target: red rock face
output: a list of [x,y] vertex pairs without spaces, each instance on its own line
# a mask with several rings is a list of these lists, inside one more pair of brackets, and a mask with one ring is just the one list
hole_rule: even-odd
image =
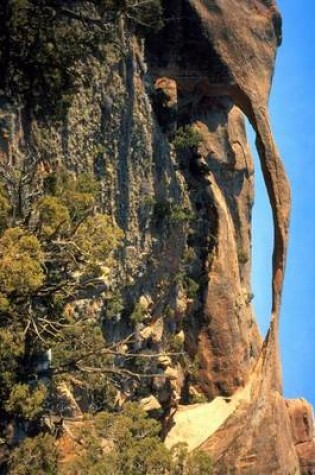
[[315,474],[315,442],[314,419],[313,410],[310,404],[303,399],[298,399],[296,400],[287,400],[286,403],[290,418],[292,435],[299,460],[301,468],[303,474],[311,475]]
[[232,0],[225,0],[221,2],[215,2],[216,8],[208,8],[207,2],[196,0],[190,0],[193,9],[201,19],[201,23],[209,42],[227,70],[229,79],[221,83],[221,87],[226,87],[225,94],[229,95],[237,106],[246,114],[256,132],[257,138],[257,147],[273,213],[275,234],[273,269],[273,300],[272,317],[275,321],[275,332],[278,324],[278,320],[287,247],[290,206],[290,190],[286,175],[273,139],[268,116],[268,102],[277,44],[277,33],[272,19],[275,12],[275,5],[268,2],[265,11],[256,11],[257,2],[253,3],[249,1],[238,3],[237,15],[235,14],[236,2]]
[[[273,19],[277,12],[273,3],[229,0],[209,2],[197,0],[177,2],[165,13],[182,18],[176,28],[177,36],[171,36],[166,30],[153,46],[153,59],[151,68],[157,78],[168,77],[178,85],[178,124],[187,119],[199,129],[204,137],[199,152],[207,167],[209,185],[203,185],[209,200],[214,206],[217,218],[216,243],[212,254],[208,256],[209,279],[198,339],[194,347],[201,363],[199,382],[204,392],[210,397],[220,394],[231,395],[236,388],[245,384],[257,355],[260,343],[248,300],[250,293],[250,210],[252,199],[252,164],[246,141],[240,110],[247,116],[257,134],[257,146],[274,216],[275,238],[273,269],[273,331],[278,332],[278,320],[286,255],[290,205],[290,191],[285,172],[274,143],[269,123],[267,106],[276,51],[280,33],[275,27]],[[281,378],[279,373],[274,383],[280,390]],[[166,50],[161,52],[164,43]]]
[[[242,401],[235,411],[202,446],[213,454],[215,462],[215,473],[260,474],[274,473],[279,475],[299,473],[298,454],[302,470],[312,470],[313,442],[310,433],[314,424],[308,415],[306,423],[299,410],[287,407],[281,395],[281,372],[278,337],[279,314],[286,259],[290,210],[290,187],[272,135],[268,113],[268,103],[277,47],[281,42],[281,18],[274,1],[237,0],[185,0],[172,3],[166,1],[166,12],[179,18],[176,30],[177,35],[171,36],[167,29],[152,47],[152,70],[156,78],[167,77],[178,85],[178,122],[187,121],[200,131],[203,139],[198,152],[205,166],[207,196],[215,209],[216,225],[216,241],[212,254],[207,256],[208,281],[203,308],[199,315],[199,330],[197,338],[188,345],[199,357],[198,387],[211,399],[221,395],[235,397],[238,388],[247,387],[251,398]],[[252,199],[252,161],[248,151],[241,112],[246,115],[256,133],[256,144],[273,214],[274,230],[273,277],[272,281],[273,299],[270,331],[262,345],[246,294],[250,295],[250,211]]]

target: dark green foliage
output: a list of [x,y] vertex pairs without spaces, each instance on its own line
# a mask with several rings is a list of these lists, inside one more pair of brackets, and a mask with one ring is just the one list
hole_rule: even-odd
[[[49,177],[45,184],[47,195],[30,205],[31,229],[20,227],[6,229],[0,239],[0,252],[3,258],[0,268],[0,313],[6,328],[0,328],[0,408],[7,418],[12,416],[22,423],[27,421],[37,434],[39,430],[41,417],[56,399],[58,382],[64,382],[75,393],[79,384],[78,402],[83,391],[86,409],[90,414],[112,409],[117,387],[130,378],[137,383],[137,394],[141,393],[141,381],[132,371],[148,375],[152,370],[151,360],[127,356],[123,364],[117,362],[117,357],[121,358],[120,342],[109,347],[104,338],[100,320],[89,306],[78,311],[73,303],[82,292],[87,292],[89,302],[94,304],[104,291],[102,276],[105,268],[110,270],[116,264],[114,253],[122,238],[122,233],[108,216],[96,212],[99,188],[93,177],[83,174],[77,181],[65,172]],[[68,465],[58,465],[54,438],[44,435],[25,439],[10,455],[9,474],[45,473],[74,475],[79,473],[125,475],[179,475],[184,465],[193,474],[211,473],[202,471],[207,461],[194,459],[183,450],[177,453],[168,451],[159,437],[161,428],[157,422],[148,418],[136,404],[130,404],[120,413],[100,412],[82,431],[79,442],[83,448],[75,461]],[[32,361],[48,349],[52,351],[53,365],[49,371],[49,384],[43,385]],[[107,304],[102,315],[115,316],[126,309],[119,291],[106,291]],[[79,217],[75,194],[82,196],[95,204]],[[134,308],[130,318],[133,324],[142,322],[147,314],[139,302]],[[188,295],[197,291],[195,283],[184,275],[182,282]],[[167,219],[172,220],[172,213],[182,211],[173,205],[166,207]],[[31,470],[20,461],[34,460]],[[70,190],[74,195],[71,203],[65,198]],[[173,340],[173,347],[180,349],[182,342]],[[58,408],[57,414],[64,418],[63,408]],[[104,441],[111,449],[104,452]],[[24,273],[17,262],[22,259]]]
[[94,175],[90,173],[84,172],[79,175],[76,181],[76,188],[77,192],[87,194],[89,194],[96,198],[98,198],[100,193],[100,183],[95,179]]
[[[64,473],[71,475],[79,473],[90,473],[97,474],[110,473],[114,475],[148,475],[152,473],[165,474],[170,465],[170,457],[169,453],[158,437],[160,426],[156,421],[148,418],[138,405],[130,403],[124,406],[124,410],[120,413],[99,413],[95,418],[93,426],[82,431],[81,438],[85,453],[67,466]],[[100,442],[106,438],[111,449],[108,453],[104,453]]]
[[[108,34],[98,25],[78,21],[75,14],[70,15],[65,12],[61,2],[54,2],[30,0],[9,0],[1,4],[0,11],[0,42],[1,54],[0,58],[1,76],[1,87],[5,88],[14,100],[23,100],[32,110],[34,114],[42,116],[47,114],[59,116],[70,103],[72,94],[76,91],[76,83],[79,77],[77,73],[76,61],[83,60],[90,54],[98,55],[99,45],[107,40]],[[84,13],[83,5],[80,11]]]
[[61,119],[69,106],[81,80],[76,62],[86,62],[88,57],[96,57],[105,61],[104,44],[114,43],[119,18],[125,18],[130,29],[142,34],[160,28],[162,24],[162,10],[160,0],[152,0],[141,2],[135,0],[113,1],[106,0],[90,2],[80,1],[74,4],[64,1],[32,0],[7,0],[0,3],[0,86],[13,101],[25,103],[28,112],[39,118]]
[[93,175],[86,173],[82,173],[76,180],[68,175],[61,180],[59,184],[60,188],[57,191],[65,205],[68,207],[71,217],[73,221],[80,221],[89,214],[99,200],[100,196],[100,187],[99,182],[96,181]]
[[14,385],[18,379],[18,373],[19,365],[22,359],[24,351],[23,333],[16,327],[14,332],[10,331],[10,327],[8,328],[0,328],[0,407],[3,408],[3,402],[7,400]]
[[145,320],[146,316],[146,312],[144,308],[142,307],[140,303],[136,303],[130,316],[130,320],[133,325],[136,326],[136,325],[141,323]]
[[43,270],[44,256],[40,243],[36,236],[20,228],[8,228],[0,239],[0,288],[3,295],[7,297],[12,293],[16,293],[20,295],[31,293],[40,287],[44,281],[44,274]]
[[54,437],[47,434],[31,438],[27,438],[11,453],[9,463],[9,475],[58,475],[59,471],[57,466],[58,458],[57,450]]
[[21,383],[13,386],[9,397],[5,405],[5,408],[7,412],[17,419],[26,420],[34,420],[43,412],[43,406],[47,393],[47,388],[43,385],[40,384],[33,387],[27,384],[21,384]]
[[3,186],[0,183],[0,233],[2,233],[7,227],[8,226],[11,209],[9,198]]
[[55,172],[53,172],[45,176],[43,181],[44,193],[49,195],[56,196],[58,188],[58,184],[60,179],[59,175]]
[[46,177],[44,185],[48,194],[58,198],[68,210],[72,221],[78,222],[90,215],[100,201],[100,184],[91,173],[83,173],[76,178],[64,170],[57,173],[52,173]]
[[112,253],[112,251],[123,236],[122,231],[115,226],[109,216],[101,214],[94,214],[94,216],[89,216],[84,222],[80,224],[75,235],[75,242],[85,255],[89,257],[91,261],[99,261],[104,263],[110,264],[109,258]]
[[49,340],[54,357],[54,366],[62,368],[62,367],[70,369],[76,367],[76,363],[80,362],[91,367],[98,367],[107,362],[105,358],[99,353],[99,350],[105,349],[104,341],[100,327],[94,322],[85,321],[78,325],[74,320],[73,324],[69,318],[66,320],[68,324],[64,326],[63,331]]
[[186,444],[177,444],[172,450],[172,455],[174,462],[174,469],[171,475],[212,475],[212,463],[211,459],[208,454],[198,449],[189,454],[188,453]]
[[156,220],[159,221],[169,217],[171,213],[171,203],[167,201],[156,201],[154,204],[153,211],[153,215]]
[[10,455],[9,464],[9,474],[16,475],[40,475],[44,474],[53,475],[77,475],[81,474],[98,475],[104,475],[109,473],[115,475],[212,475],[212,466],[210,457],[204,452],[197,450],[189,455],[185,444],[179,444],[169,451],[162,442],[159,436],[161,428],[158,422],[149,418],[136,403],[128,403],[120,413],[101,412],[83,423],[81,431],[77,435],[76,440],[80,441],[79,450],[67,461],[60,463],[55,440],[52,436],[47,434],[25,439]]
[[[188,456],[186,445],[182,444],[169,451],[161,441],[159,435],[161,428],[158,422],[149,418],[135,403],[129,403],[124,406],[123,411],[117,414],[105,412],[98,414],[94,420],[93,428],[83,430],[81,434],[81,440],[85,449],[85,453],[77,458],[75,462],[65,467],[64,474],[73,475],[80,473],[102,474],[109,473],[113,475],[182,475],[187,471],[187,475],[211,475],[212,471],[210,458],[205,454],[198,451]],[[99,442],[106,439],[111,450],[104,453]]]
[[167,221],[174,224],[178,223],[179,224],[190,221],[194,216],[192,212],[187,208],[180,204],[174,203],[166,200],[164,201],[158,201],[154,202],[153,211],[153,216],[157,223],[162,221],[167,222]]
[[37,203],[36,210],[38,214],[38,223],[40,235],[47,239],[57,233],[60,234],[65,233],[69,231],[70,225],[70,214],[68,209],[57,197],[51,196],[44,197]]
[[110,319],[116,317],[120,315],[124,309],[124,305],[123,300],[121,295],[118,291],[117,293],[109,293],[107,296],[106,314],[106,318]]
[[200,133],[196,129],[191,126],[185,126],[178,129],[174,138],[173,144],[177,152],[183,151],[189,149],[196,149],[200,145],[202,138]]
[[[99,189],[98,183],[88,174],[83,174],[76,180],[65,172],[53,174],[46,182],[46,190],[50,193],[31,204],[26,211],[30,217],[30,228],[23,226],[7,228],[0,237],[0,313],[1,317],[0,338],[0,384],[0,408],[18,419],[36,421],[41,415],[47,392],[41,385],[34,384],[34,359],[50,348],[53,353],[55,367],[59,374],[71,374],[81,375],[94,407],[103,408],[110,391],[111,380],[98,373],[98,378],[83,368],[106,368],[113,364],[113,357],[103,352],[106,347],[100,324],[95,318],[89,318],[89,314],[75,315],[69,301],[84,291],[90,298],[97,297],[104,291],[103,268],[110,272],[115,263],[114,252],[119,245],[122,233],[109,217],[95,212]],[[65,198],[69,191],[73,192],[71,203]],[[83,207],[82,202],[93,203],[93,208]]]
[[212,475],[212,463],[211,459],[208,454],[207,454],[201,450],[197,450],[191,454],[188,458],[186,469],[187,471],[187,475]]
[[193,299],[194,299],[197,297],[200,286],[195,280],[190,277],[186,276],[183,282],[184,288],[186,292],[188,298]]
[[183,340],[177,335],[170,335],[168,339],[168,344],[171,352],[173,352],[178,353],[183,351]]
[[193,219],[194,215],[188,208],[181,206],[183,205],[173,204],[171,207],[170,220],[175,223],[182,223],[191,221]]
[[196,299],[196,296],[197,298],[200,287],[199,283],[197,282],[185,272],[180,272],[176,275],[175,280],[176,282],[181,284],[186,293],[187,297],[191,299]]

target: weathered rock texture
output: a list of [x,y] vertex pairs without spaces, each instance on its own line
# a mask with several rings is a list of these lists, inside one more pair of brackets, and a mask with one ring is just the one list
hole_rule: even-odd
[[[291,434],[287,408],[281,396],[281,382],[278,340],[279,316],[283,278],[285,268],[290,208],[290,191],[288,182],[271,133],[267,107],[276,49],[280,41],[280,16],[273,2],[235,1],[231,0],[210,2],[193,0],[179,3],[170,9],[175,17],[180,18],[179,38],[164,37],[159,43],[165,44],[165,38],[169,41],[166,55],[153,55],[153,69],[155,74],[170,77],[176,82],[179,92],[192,105],[193,120],[205,134],[200,154],[208,165],[209,188],[216,211],[218,241],[211,259],[208,287],[203,309],[203,320],[196,345],[201,358],[201,366],[198,383],[208,395],[230,394],[232,410],[217,407],[214,400],[208,409],[204,408],[204,416],[212,421],[219,417],[225,420],[218,429],[212,429],[208,439],[202,446],[214,456],[217,474],[229,470],[233,473],[299,473],[299,468]],[[244,185],[237,195],[235,186],[243,170],[244,184],[250,175],[250,161],[246,155],[244,142],[236,133],[237,116],[231,112],[231,107],[237,107],[245,114],[256,132],[257,147],[274,217],[273,295],[271,326],[255,365],[246,353],[249,345],[254,357],[259,340],[255,332],[251,334],[243,327],[250,322],[239,290],[248,287],[238,249],[249,252],[248,242],[244,236],[247,220],[245,204],[250,197]],[[217,123],[215,137],[211,136],[214,117],[212,106],[219,101],[221,117],[225,106],[229,112],[223,120],[233,158],[232,166],[234,183],[229,182],[223,174],[225,163],[220,162],[222,152],[216,142],[221,130]],[[190,425],[200,427],[200,418],[194,416],[201,409],[197,406],[192,412]],[[187,428],[187,420],[180,422],[180,413],[178,422],[168,436],[169,441],[180,425]],[[235,392],[236,386],[245,386],[245,390]]]
[[315,462],[315,446],[314,442],[315,438],[314,427],[314,420],[313,409],[307,401],[301,399],[297,400],[287,400],[286,403],[290,418],[292,434],[294,443],[300,463],[302,473],[309,474],[314,474],[315,472],[314,466]]
[[[140,305],[142,321],[135,326],[137,341],[132,351],[146,349],[159,353],[170,349],[170,341],[180,342],[189,356],[189,364],[179,361],[175,365],[169,357],[160,358],[154,371],[164,376],[151,380],[140,397],[150,406],[163,408],[169,431],[165,442],[170,446],[184,438],[191,448],[202,447],[213,455],[215,474],[280,474],[315,473],[313,426],[310,408],[303,402],[285,402],[281,394],[281,372],[279,354],[279,313],[286,258],[290,205],[290,191],[285,172],[274,142],[268,116],[268,101],[277,47],[281,41],[281,16],[272,0],[164,0],[166,25],[159,33],[150,35],[142,45],[121,23],[116,34],[124,53],[114,46],[104,45],[105,61],[92,53],[76,63],[80,73],[70,106],[60,121],[34,118],[23,102],[8,101],[4,91],[0,110],[2,131],[0,155],[3,166],[9,167],[27,160],[29,151],[36,151],[45,172],[62,164],[77,175],[85,170],[94,171],[102,185],[103,211],[112,215],[125,233],[124,247],[119,259],[119,271],[115,279],[122,292],[125,307],[122,314],[104,322],[107,340],[118,340],[132,331],[132,309]],[[244,115],[256,132],[259,157],[274,217],[273,298],[271,324],[265,342],[260,336],[251,305],[251,212],[253,201],[253,162],[245,134]],[[188,126],[199,133],[201,140],[197,147],[176,151],[173,142],[176,129]],[[119,396],[122,401],[135,394],[131,387]],[[84,2],[76,2],[76,7],[91,12]],[[206,397],[206,404],[189,405]],[[103,312],[102,302],[98,303],[98,313]],[[191,283],[199,284],[192,293]],[[182,210],[190,217],[183,220]]]

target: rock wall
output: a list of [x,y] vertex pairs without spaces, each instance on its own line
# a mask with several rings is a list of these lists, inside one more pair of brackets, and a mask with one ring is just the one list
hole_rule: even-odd
[[[297,458],[293,445],[287,408],[281,396],[281,373],[278,343],[279,312],[286,255],[290,207],[290,190],[284,170],[273,140],[268,117],[268,102],[276,50],[281,40],[281,18],[273,2],[244,2],[237,4],[233,1],[212,2],[190,1],[170,6],[169,15],[180,18],[175,41],[166,31],[153,45],[152,61],[154,74],[172,78],[176,83],[185,108],[188,101],[192,111],[188,119],[204,132],[203,143],[199,152],[208,172],[207,176],[217,214],[217,241],[209,270],[209,277],[197,347],[201,355],[201,366],[198,381],[208,396],[232,395],[229,408],[217,406],[215,401],[203,410],[198,406],[175,416],[176,422],[167,439],[169,445],[181,436],[188,441],[187,426],[191,426],[192,442],[195,425],[199,430],[202,418],[209,419],[209,426],[205,422],[205,436],[209,427],[210,436],[202,446],[215,457],[216,474],[228,470],[232,473],[299,473]],[[244,142],[239,134],[233,134],[237,129],[236,123],[231,126],[231,117],[236,118],[241,111],[246,115],[257,134],[257,147],[274,217],[273,296],[271,323],[269,332],[255,364],[259,339],[255,330],[251,332],[251,312],[241,298],[249,292],[248,268],[244,264],[243,253],[248,256],[250,237],[250,211],[252,184],[250,180],[252,167]],[[179,100],[178,119],[185,122],[187,118]],[[224,151],[217,145],[225,142],[221,135],[223,126],[228,140]],[[216,107],[220,108],[221,121],[215,125]],[[222,120],[223,103],[230,109],[228,115]],[[221,419],[220,429],[210,428],[216,419]],[[245,386],[245,390],[237,390],[237,386]],[[226,173],[232,171],[233,179]],[[160,50],[166,44],[166,52]],[[230,162],[231,152],[234,160]]]
[[[315,473],[313,423],[307,403],[284,401],[281,394],[281,371],[278,341],[279,313],[286,258],[290,207],[290,191],[285,172],[274,142],[268,116],[268,101],[277,47],[281,42],[281,18],[273,0],[164,0],[165,27],[141,41],[121,21],[114,33],[115,41],[102,46],[106,61],[95,54],[84,55],[76,64],[78,75],[76,88],[68,108],[58,121],[49,116],[42,120],[30,112],[21,99],[12,100],[3,90],[0,113],[1,126],[0,155],[2,169],[17,168],[27,161],[30,153],[36,153],[44,174],[63,165],[75,175],[87,170],[95,173],[101,183],[103,211],[111,215],[126,234],[114,280],[122,295],[124,311],[103,322],[108,341],[119,340],[134,331],[138,339],[131,350],[147,349],[157,353],[174,351],[174,344],[183,346],[187,359],[174,362],[162,356],[155,369],[165,377],[152,379],[141,392],[141,398],[163,408],[169,447],[183,438],[193,448],[202,447],[213,455],[215,474],[283,474]],[[274,217],[273,296],[271,323],[265,342],[260,336],[251,304],[251,211],[254,197],[253,184],[254,168],[245,133],[245,116],[256,131],[258,151]],[[199,140],[192,146],[177,147],[176,138],[179,130],[192,131]],[[139,394],[130,387],[120,395],[121,400]],[[76,2],[79,11],[92,14],[85,2]],[[137,308],[141,310],[139,319],[134,315]]]
[[313,475],[314,473],[315,450],[314,441],[314,418],[313,409],[307,401],[301,399],[297,400],[287,400],[286,403],[290,418],[293,439],[300,464],[302,473]]

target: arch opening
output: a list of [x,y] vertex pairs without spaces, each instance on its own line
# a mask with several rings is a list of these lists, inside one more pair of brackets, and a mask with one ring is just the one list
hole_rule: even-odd
[[255,179],[255,193],[252,217],[252,267],[251,271],[252,279],[252,287],[254,296],[253,305],[259,328],[263,337],[265,337],[270,326],[270,315],[272,304],[272,265],[273,243],[273,219],[267,191],[260,165],[258,154],[255,143],[256,138],[255,133],[248,119],[245,116],[246,132],[251,152],[254,161]]

